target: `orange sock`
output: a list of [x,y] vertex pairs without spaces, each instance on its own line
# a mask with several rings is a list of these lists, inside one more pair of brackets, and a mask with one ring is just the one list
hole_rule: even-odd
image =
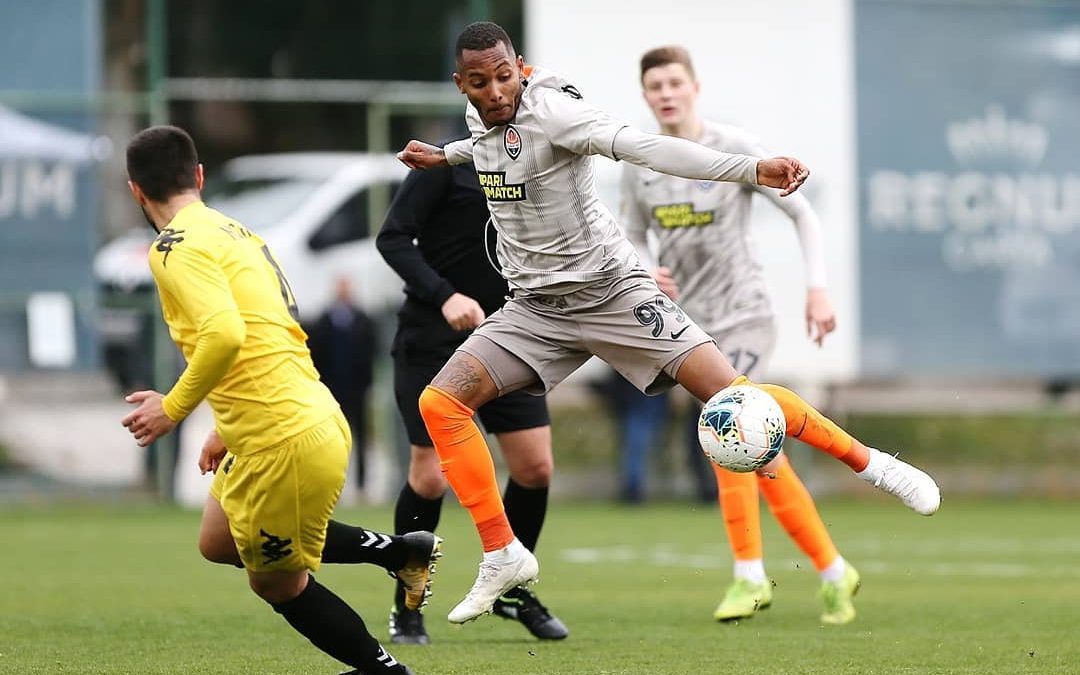
[[758,476],[758,484],[774,516],[792,539],[811,560],[819,572],[829,566],[838,557],[838,552],[818,512],[811,496],[791,466],[786,457],[782,457],[774,480],[764,476]]
[[420,411],[439,458],[441,468],[462,505],[468,510],[478,530],[485,552],[503,548],[515,538],[506,516],[490,451],[483,436],[472,418],[474,412],[451,395],[433,386],[427,386],[419,398]]
[[[787,435],[802,441],[835,457],[857,472],[865,469],[869,462],[869,449],[834,423],[789,389],[777,385],[752,383],[772,395],[776,399],[785,415],[787,427]],[[751,384],[746,378],[737,378],[733,384]]]
[[760,520],[760,508],[756,481],[753,473],[735,473],[713,465],[718,487],[718,498],[734,560],[760,560],[763,556]]

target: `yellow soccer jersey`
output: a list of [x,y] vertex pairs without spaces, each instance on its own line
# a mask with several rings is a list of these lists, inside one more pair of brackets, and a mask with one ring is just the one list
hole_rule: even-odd
[[240,456],[273,446],[308,429],[333,414],[339,406],[319,378],[306,345],[306,335],[296,320],[296,307],[289,284],[261,237],[199,201],[185,206],[153,242],[148,258],[160,295],[163,315],[172,337],[185,356],[188,365],[163,402],[165,413],[176,422],[184,418],[205,397],[214,411],[217,429],[231,453]]

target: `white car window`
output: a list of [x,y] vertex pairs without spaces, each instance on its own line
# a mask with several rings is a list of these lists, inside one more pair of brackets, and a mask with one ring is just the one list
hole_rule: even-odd
[[294,213],[311,194],[322,185],[318,180],[286,179],[253,179],[224,181],[212,186],[206,197],[207,204],[237,220],[244,225],[256,231],[271,227],[284,216]]
[[400,185],[398,180],[374,185],[369,189],[362,189],[348,199],[324,221],[310,238],[308,244],[312,250],[317,251],[345,243],[373,237],[376,233],[372,228],[372,216],[376,218],[375,227],[376,231],[387,207]]
[[369,198],[367,189],[358,192],[345,202],[320,225],[309,241],[310,248],[316,251],[344,243],[367,238],[370,233],[368,204]]

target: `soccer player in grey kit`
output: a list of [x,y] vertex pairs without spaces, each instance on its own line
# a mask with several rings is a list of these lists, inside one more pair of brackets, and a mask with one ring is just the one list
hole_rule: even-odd
[[[696,180],[734,181],[779,188],[784,196],[797,190],[810,173],[798,160],[781,156],[768,159],[716,151],[684,139],[644,133],[588,104],[572,84],[548,70],[527,67],[502,28],[488,21],[469,24],[457,37],[455,82],[468,99],[466,118],[472,137],[439,147],[413,140],[398,155],[412,169],[473,162],[499,237],[496,253],[513,298],[483,322],[458,349],[419,398],[420,409],[446,478],[476,525],[484,551],[476,581],[464,599],[447,614],[450,622],[463,623],[491,611],[494,601],[509,588],[536,580],[540,568],[534,556],[516,539],[504,512],[489,448],[473,417],[474,410],[497,396],[520,389],[547,392],[594,355],[603,359],[641,390],[651,394],[680,383],[701,402],[733,383],[750,383],[734,369],[711,338],[659,289],[596,192],[591,155],[597,154]],[[941,503],[938,487],[927,474],[891,456],[861,444],[786,388],[760,384],[784,409],[788,433],[843,461],[867,481],[896,496],[919,513],[932,515]]]
[[[820,223],[810,203],[798,193],[782,200],[774,190],[746,184],[703,182],[658,173],[628,163],[623,167],[621,224],[660,288],[710,334],[740,373],[754,379],[766,370],[777,335],[764,272],[753,251],[750,230],[751,201],[756,193],[770,200],[790,218],[799,237],[806,269],[807,292],[805,310],[807,332],[819,345],[835,326],[835,314],[828,296]],[[772,585],[765,574],[760,520],[759,489],[781,526],[812,561],[822,578],[820,595],[824,609],[819,619],[826,624],[846,624],[856,617],[852,599],[860,584],[858,572],[839,554],[810,495],[783,454],[765,468],[772,477],[731,472],[714,465],[719,500],[734,560],[734,580],[713,615],[719,621],[743,619],[772,604]],[[689,139],[720,151],[766,154],[756,139],[743,129],[702,120],[695,106],[700,89],[689,54],[680,46],[664,46],[647,51],[639,61],[643,95],[665,135]],[[651,230],[657,243],[656,258],[650,252],[647,234]],[[696,423],[692,430],[696,450]]]

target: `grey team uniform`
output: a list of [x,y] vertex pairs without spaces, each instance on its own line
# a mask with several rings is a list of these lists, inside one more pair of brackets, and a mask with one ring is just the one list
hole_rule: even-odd
[[[646,268],[668,267],[679,289],[678,303],[717,343],[739,371],[753,377],[765,368],[777,340],[774,318],[763,269],[755,253],[750,231],[751,202],[755,192],[762,194],[792,218],[801,239],[809,287],[825,287],[825,276],[818,220],[808,201],[799,192],[781,199],[778,190],[751,185],[692,180],[664,174],[627,164],[622,172],[620,220],[629,240],[634,243]],[[750,133],[736,127],[706,122],[699,143],[720,151],[765,156],[769,154]],[[647,234],[653,232],[657,240],[658,261],[649,252]]]
[[597,196],[591,155],[598,154],[702,179],[755,181],[757,157],[720,153],[683,140],[644,134],[583,101],[575,88],[551,72],[535,69],[528,79],[514,120],[487,130],[470,104],[465,112],[472,138],[449,144],[443,149],[451,165],[473,160],[499,238],[496,253],[514,298],[481,324],[459,349],[482,361],[501,393],[524,387],[535,392],[550,390],[594,354],[608,362],[639,389],[652,392],[671,386],[674,374],[692,348],[712,340],[657,288],[614,218]]

